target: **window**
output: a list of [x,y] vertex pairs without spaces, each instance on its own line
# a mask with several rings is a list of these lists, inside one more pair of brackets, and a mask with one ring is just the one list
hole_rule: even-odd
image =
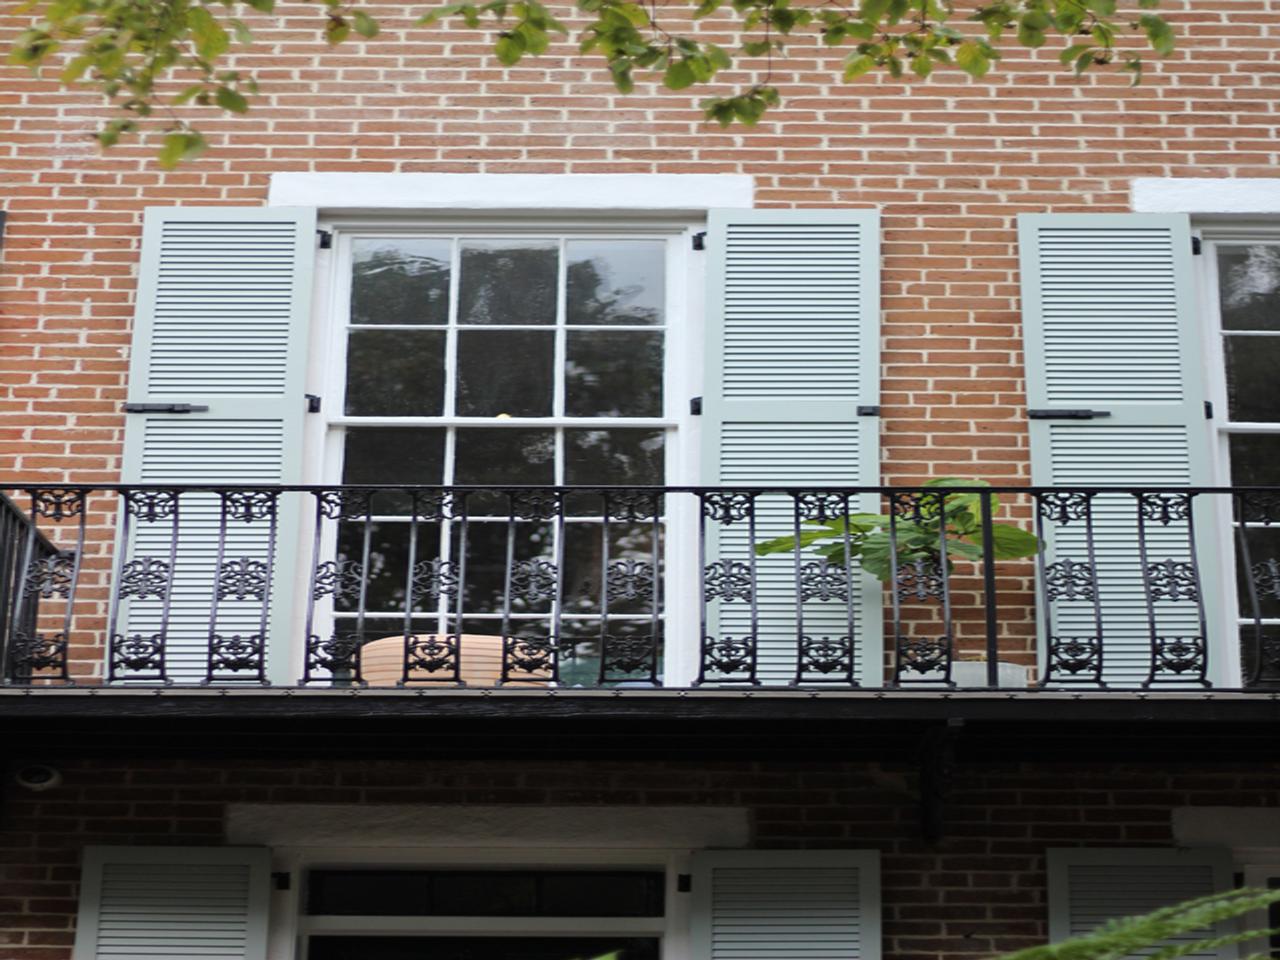
[[[1209,352],[1217,428],[1219,475],[1233,486],[1280,485],[1280,396],[1274,386],[1280,370],[1280,235],[1210,233],[1205,251],[1212,295],[1209,303],[1216,338]],[[1280,571],[1280,528],[1249,507],[1243,515],[1238,504],[1232,514],[1236,563],[1236,619],[1241,635],[1245,681],[1278,679],[1274,668],[1257,662],[1258,652],[1272,648],[1280,635],[1280,600],[1271,589],[1250,589],[1248,570],[1252,567],[1255,583],[1273,582]]]
[[[349,484],[492,485],[661,485],[671,481],[678,418],[673,417],[668,358],[684,333],[677,281],[681,246],[664,232],[536,231],[499,228],[444,232],[349,232],[338,247],[343,278],[332,378],[343,399],[330,429],[329,479]],[[338,562],[357,563],[370,572],[367,589],[334,605],[338,631],[369,638],[404,633],[458,633],[472,637],[559,637],[582,642],[561,650],[561,682],[595,682],[601,636],[661,635],[661,589],[604,603],[602,565],[626,563],[653,581],[658,576],[665,519],[604,523],[601,496],[584,494],[566,499],[563,516],[510,523],[512,504],[505,494],[475,492],[466,497],[466,521],[414,522],[408,495],[380,497],[367,521],[344,521],[337,534]],[[404,571],[426,564],[452,578],[465,557],[465,584],[456,597],[429,586],[410,598]],[[556,569],[563,572],[561,592],[541,589]],[[527,589],[509,589],[511,573],[528,579]]]
[[661,870],[577,869],[372,869],[316,869],[308,874],[303,925],[307,934],[307,960],[419,960],[424,957],[468,960],[659,960],[664,927],[666,874]]

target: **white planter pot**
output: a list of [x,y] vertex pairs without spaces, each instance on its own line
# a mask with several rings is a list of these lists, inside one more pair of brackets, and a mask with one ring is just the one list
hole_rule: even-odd
[[[953,661],[951,669],[951,680],[959,688],[963,689],[988,687],[987,661]],[[997,662],[998,687],[1003,688],[1026,688],[1029,683],[1029,669],[1026,665],[1003,662]],[[920,674],[906,679],[920,682],[941,682],[944,678],[940,671]]]

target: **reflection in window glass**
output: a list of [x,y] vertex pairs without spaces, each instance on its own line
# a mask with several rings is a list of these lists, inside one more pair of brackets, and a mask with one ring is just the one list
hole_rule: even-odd
[[558,243],[545,240],[506,240],[478,241],[466,240],[461,247],[459,322],[463,324],[554,324],[556,319],[556,293],[558,269]]
[[663,481],[664,432],[659,430],[623,429],[603,430],[565,429],[565,482],[574,485],[660,485]]
[[1227,335],[1223,337],[1229,417],[1234,422],[1280,422],[1280,391],[1275,388],[1280,375],[1280,336],[1237,336]]
[[348,416],[439,416],[443,411],[446,334],[442,331],[357,329],[350,331],[347,356],[347,374],[344,411]]
[[541,330],[481,330],[461,330],[458,335],[456,412],[458,416],[544,417],[553,414],[555,333]]
[[664,322],[665,270],[665,243],[657,240],[572,240],[567,242],[567,323],[575,325],[652,325]]
[[573,330],[567,333],[565,375],[565,415],[575,417],[659,417],[662,412],[663,337],[659,331]]
[[1219,246],[1218,251],[1219,292],[1223,330],[1251,330],[1280,332],[1280,245],[1258,244],[1245,246]]
[[450,240],[437,238],[357,238],[352,241],[353,259],[350,323],[355,324],[445,324],[448,317],[449,278],[452,245]]

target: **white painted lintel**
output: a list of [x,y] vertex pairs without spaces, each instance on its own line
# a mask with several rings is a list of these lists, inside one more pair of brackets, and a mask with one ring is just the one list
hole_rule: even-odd
[[754,200],[754,180],[750,175],[724,174],[460,174],[438,173],[279,173],[271,175],[268,206],[306,206],[336,212],[412,211],[416,210],[563,211],[615,211],[692,212],[718,208],[751,208]]
[[1131,183],[1131,207],[1136,212],[1163,213],[1183,213],[1195,215],[1229,215],[1254,216],[1280,213],[1280,178],[1136,178]]

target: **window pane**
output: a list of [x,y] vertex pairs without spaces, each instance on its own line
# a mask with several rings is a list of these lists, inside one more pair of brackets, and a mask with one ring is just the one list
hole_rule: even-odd
[[576,240],[567,242],[567,323],[572,324],[595,325],[626,324],[659,324],[664,322],[665,273],[665,242],[657,240]]
[[[502,611],[505,592],[509,524],[500,522],[479,521],[468,523],[466,545],[466,573],[463,596],[465,613],[498,613]],[[555,554],[552,527],[544,523],[518,522],[509,526],[513,533],[511,546],[513,560],[515,564],[550,562]],[[549,611],[549,601],[521,599],[515,595],[520,591],[513,588],[511,611],[517,613],[544,613]],[[497,623],[492,630],[476,631],[483,633],[497,632]]]
[[1280,619],[1280,528],[1253,525],[1246,528],[1249,563],[1246,567],[1240,544],[1239,530],[1235,530],[1234,543],[1238,575],[1237,580],[1238,613],[1242,618],[1253,618],[1254,611],[1249,592],[1249,572],[1251,568],[1257,594],[1260,616],[1269,619]]
[[[656,594],[653,570],[653,525],[615,522],[609,525],[609,607],[611,614],[648,614],[652,612]],[[601,612],[602,591],[601,582],[606,575],[602,569],[603,523],[566,523],[564,557],[564,614],[594,615]]]
[[459,324],[555,324],[558,277],[558,243],[546,240],[463,241],[461,253]]
[[351,302],[351,324],[442,324],[447,323],[451,243],[448,239],[426,238],[401,239],[368,238],[353,240],[353,268]]
[[[395,612],[404,610],[408,580],[410,533],[413,528],[409,523],[369,523],[369,556],[365,572],[366,587],[365,612]],[[439,599],[431,596],[428,575],[431,571],[430,563],[438,557],[439,531],[437,524],[420,522],[417,527],[414,567],[417,572],[413,610],[418,611],[436,611]],[[361,564],[364,550],[365,525],[360,522],[344,522],[339,525],[338,559]],[[341,611],[357,610],[359,603],[358,593],[336,599],[335,609]]]
[[[550,485],[554,483],[554,431],[546,429],[503,428],[459,428],[456,435],[455,483],[462,485]],[[506,515],[505,497],[504,502],[501,515]]]
[[[438,485],[442,483],[446,431],[442,428],[348,427],[345,432],[342,483],[384,485],[402,484]],[[404,494],[387,492],[376,495],[373,505],[374,513],[407,513],[411,507],[410,497]]]
[[445,332],[438,331],[369,330],[351,330],[349,335],[344,413],[351,416],[437,416],[443,413]]
[[308,884],[307,911],[310,915],[425,916],[616,917],[661,917],[664,911],[663,873],[655,871],[517,870],[436,870],[340,869],[311,871]]
[[1239,486],[1262,485],[1280,485],[1280,435],[1250,434],[1234,434],[1229,437],[1229,452],[1232,484]]
[[1280,392],[1274,387],[1280,372],[1280,337],[1236,336],[1226,335],[1224,339],[1229,418],[1233,421],[1265,422],[1280,421]]
[[554,335],[551,331],[471,330],[458,332],[458,341],[456,413],[460,416],[549,416],[553,413]]
[[664,430],[621,429],[609,430],[565,429],[565,483],[573,485],[662,485],[664,476]]
[[655,417],[662,415],[663,335],[659,332],[621,331],[572,331],[567,334],[565,376],[566,416]]
[[1219,290],[1223,328],[1227,330],[1267,330],[1280,331],[1280,245],[1258,245],[1245,246],[1226,246],[1218,248]]

